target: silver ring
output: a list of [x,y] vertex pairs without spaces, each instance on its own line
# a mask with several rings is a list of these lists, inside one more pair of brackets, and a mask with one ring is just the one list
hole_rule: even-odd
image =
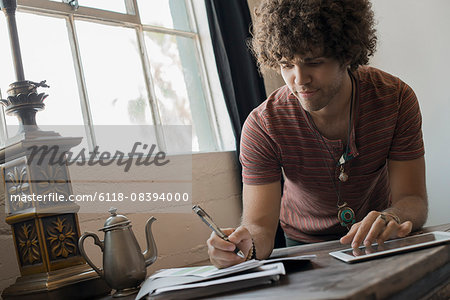
[[383,220],[385,223],[386,226],[389,222],[387,219],[387,216],[385,215],[386,214],[380,213],[379,218]]

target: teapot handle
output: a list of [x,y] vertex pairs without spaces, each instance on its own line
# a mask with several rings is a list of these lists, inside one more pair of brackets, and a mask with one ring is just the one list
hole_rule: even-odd
[[92,237],[94,240],[95,245],[99,246],[100,247],[102,252],[104,251],[104,244],[102,240],[101,242],[99,238],[95,233],[89,232],[85,232],[80,238],[78,242],[78,247],[79,245],[80,252],[86,261],[96,272],[102,279],[103,277],[103,269],[101,268],[96,267],[87,255],[84,249],[84,240],[88,237]]

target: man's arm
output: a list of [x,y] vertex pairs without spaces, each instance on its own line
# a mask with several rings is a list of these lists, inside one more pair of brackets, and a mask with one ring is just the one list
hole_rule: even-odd
[[258,185],[250,185],[244,184],[243,191],[243,212],[242,225],[235,229],[223,229],[224,233],[229,235],[229,242],[222,240],[213,232],[207,242],[210,259],[215,266],[221,268],[230,266],[244,261],[244,259],[237,256],[233,251],[237,245],[247,256],[251,252],[252,239],[255,245],[256,255],[258,259],[263,259],[268,257],[272,251],[279,218],[281,197],[281,183],[279,181],[268,184]]
[[[353,248],[357,248],[362,243],[369,245],[375,241],[382,242],[388,239],[396,237],[403,237],[410,233],[412,230],[416,230],[423,226],[427,218],[428,204],[426,191],[425,170],[425,165],[424,156],[418,159],[406,161],[398,161],[388,160],[388,166],[389,178],[391,187],[392,205],[384,211],[388,217],[385,222],[380,216],[381,212],[372,211],[360,222],[353,225],[348,234],[341,239],[341,243],[347,244],[351,243]],[[388,214],[391,213],[399,217],[400,225]]]
[[387,211],[396,214],[402,222],[408,220],[412,222],[412,230],[415,231],[422,227],[426,221],[428,212],[428,203],[426,190],[425,169],[425,164],[424,157],[419,158],[419,159],[407,161],[396,161],[390,160],[388,166],[392,198],[392,207],[386,210]]
[[249,230],[255,244],[256,255],[258,259],[265,259],[272,253],[280,213],[281,193],[281,183],[278,181],[269,184],[259,185],[248,185],[244,184],[243,191],[243,214],[242,225],[244,226]]

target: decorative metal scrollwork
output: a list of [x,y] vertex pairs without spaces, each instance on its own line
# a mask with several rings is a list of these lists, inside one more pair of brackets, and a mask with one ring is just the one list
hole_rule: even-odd
[[51,249],[52,256],[56,258],[61,257],[67,258],[70,254],[74,254],[76,251],[76,234],[73,229],[71,225],[67,222],[66,218],[62,218],[58,217],[56,221],[51,222],[52,226],[47,229],[47,233],[48,235],[47,239],[49,242]]
[[27,201],[26,197],[30,192],[30,185],[28,181],[28,174],[26,164],[21,166],[15,166],[7,171],[6,177],[8,178],[7,183],[8,187],[8,195],[10,207],[11,212],[13,212],[25,209],[31,207],[31,202]]
[[18,244],[18,248],[21,259],[24,265],[31,264],[35,262],[40,261],[40,252],[38,238],[35,228],[32,223],[25,223],[19,227],[20,229],[16,231],[16,235]]

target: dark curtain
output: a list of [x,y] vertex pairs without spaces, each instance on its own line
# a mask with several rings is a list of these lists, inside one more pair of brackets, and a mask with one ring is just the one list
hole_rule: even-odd
[[[257,69],[256,62],[247,45],[247,41],[251,37],[250,32],[251,17],[248,5],[246,0],[205,0],[211,36],[217,67],[222,89],[236,140],[236,152],[239,157],[239,147],[242,127],[249,113],[266,99],[266,96],[263,79]],[[275,242],[275,248],[282,247],[285,245],[284,236],[280,226],[278,226],[277,236]]]
[[218,72],[224,96],[236,139],[236,147],[239,153],[239,144],[242,126],[249,113],[256,107],[265,100],[266,96],[263,79],[260,75],[257,69],[256,63],[246,43],[250,36],[250,30],[251,18],[247,0],[205,0],[210,30]]

